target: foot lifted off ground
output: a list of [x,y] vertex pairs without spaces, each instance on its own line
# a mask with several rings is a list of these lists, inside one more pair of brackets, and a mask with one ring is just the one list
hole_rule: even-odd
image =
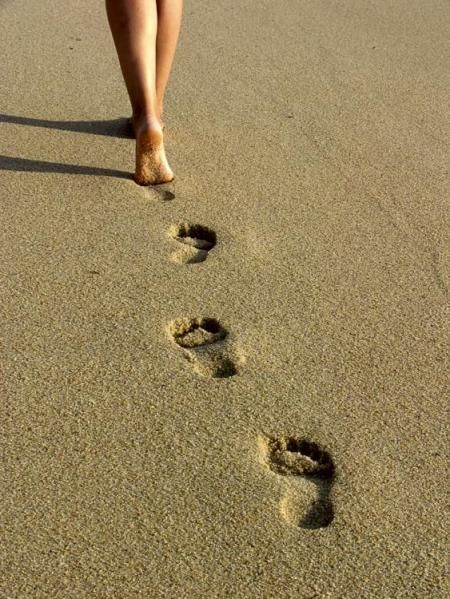
[[163,133],[160,126],[149,126],[145,125],[140,128],[136,137],[136,168],[134,178],[136,183],[143,186],[160,184],[169,182],[173,180],[174,176],[166,157],[163,140]]

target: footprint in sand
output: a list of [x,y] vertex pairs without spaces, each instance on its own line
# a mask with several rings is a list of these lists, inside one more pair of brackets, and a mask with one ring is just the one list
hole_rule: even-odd
[[260,452],[266,466],[276,473],[290,478],[286,481],[286,490],[280,502],[280,512],[287,522],[298,527],[309,529],[315,529],[324,528],[330,525],[334,517],[334,511],[331,496],[331,491],[335,475],[335,467],[330,454],[315,443],[302,438],[290,437],[269,437],[261,435],[258,441]]
[[171,191],[169,189],[165,189],[163,185],[159,185],[159,189],[155,188],[154,187],[152,191],[157,194],[159,200],[164,201],[164,202],[171,201],[175,199],[175,194]]
[[208,227],[199,224],[181,223],[182,224],[172,225],[169,231],[170,236],[183,246],[172,253],[171,257],[173,261],[183,264],[189,264],[203,262],[207,257],[209,252],[216,244],[217,240],[216,233]]
[[169,335],[176,344],[183,349],[185,357],[192,363],[196,372],[203,376],[213,378],[224,378],[232,376],[237,373],[236,363],[231,354],[227,339],[228,333],[216,319],[210,318],[181,318],[171,322],[168,327]]

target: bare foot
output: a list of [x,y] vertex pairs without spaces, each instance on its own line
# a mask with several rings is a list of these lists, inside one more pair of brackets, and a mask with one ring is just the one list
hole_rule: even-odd
[[137,184],[142,185],[152,185],[170,182],[174,177],[173,173],[168,163],[166,158],[163,140],[163,132],[159,121],[142,120],[139,124],[135,124],[136,140],[136,169],[134,179]]

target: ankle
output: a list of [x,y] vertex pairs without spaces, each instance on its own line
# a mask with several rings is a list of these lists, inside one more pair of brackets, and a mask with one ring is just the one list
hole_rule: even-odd
[[160,121],[156,112],[152,111],[148,111],[138,110],[140,111],[133,110],[133,114],[132,119],[135,130],[143,128],[148,128],[152,129],[160,127]]

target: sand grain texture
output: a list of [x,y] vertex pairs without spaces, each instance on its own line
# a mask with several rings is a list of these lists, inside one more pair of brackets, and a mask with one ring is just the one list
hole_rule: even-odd
[[[448,2],[441,0],[250,1],[186,2],[184,28],[166,107],[167,153],[177,181],[159,190],[139,188],[132,180],[133,141],[127,137],[128,103],[101,3],[16,0],[0,3],[0,139],[2,400],[1,404],[0,598],[211,598],[402,598],[446,597],[444,570],[446,540],[445,484],[446,433],[444,308],[448,300],[448,232],[445,201],[448,196]],[[237,373],[220,379],[199,373],[166,331],[171,321],[215,318],[225,330]],[[307,439],[333,460],[333,479],[308,479],[300,472],[276,472],[261,453],[260,437]],[[215,232],[218,241],[202,262],[189,262],[196,244],[183,243],[167,234],[177,223],[197,223]],[[333,521],[310,511],[320,492]],[[174,262],[172,255],[178,248],[186,253]]]

